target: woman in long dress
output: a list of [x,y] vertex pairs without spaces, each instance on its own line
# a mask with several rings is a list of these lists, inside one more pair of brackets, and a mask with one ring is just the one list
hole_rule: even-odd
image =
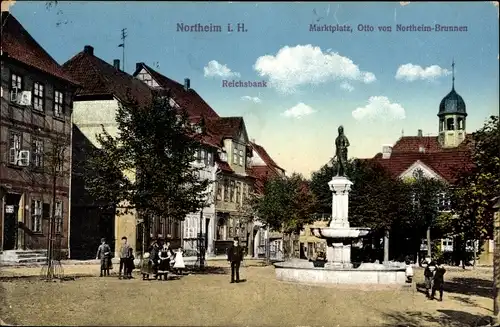
[[185,265],[183,257],[183,253],[182,248],[179,248],[175,253],[175,261],[173,267],[175,270],[177,274],[182,274],[182,269],[185,269]]
[[170,269],[170,262],[172,258],[173,254],[173,251],[171,250],[169,242],[165,242],[160,252],[160,261],[158,269],[159,278],[161,281],[161,274],[165,275],[164,276],[164,280],[167,280],[167,276],[168,272]]

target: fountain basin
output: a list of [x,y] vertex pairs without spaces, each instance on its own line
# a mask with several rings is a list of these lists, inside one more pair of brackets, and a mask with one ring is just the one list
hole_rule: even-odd
[[342,239],[359,238],[367,235],[371,232],[369,228],[355,227],[347,228],[325,227],[317,227],[309,229],[313,235],[319,238],[326,239],[330,238],[331,239]]
[[311,284],[369,284],[392,285],[402,285],[406,284],[405,268],[400,266],[378,264],[370,263],[362,264],[357,268],[345,268],[333,269],[314,267],[313,263],[306,260],[295,259],[290,261],[274,263],[276,278],[282,281]]

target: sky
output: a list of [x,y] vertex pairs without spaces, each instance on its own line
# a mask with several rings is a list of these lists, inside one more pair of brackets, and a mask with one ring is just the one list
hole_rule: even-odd
[[[261,144],[287,173],[298,172],[308,176],[326,163],[334,154],[334,142],[339,124],[343,125],[350,144],[349,157],[368,158],[381,151],[383,144],[393,144],[402,136],[416,135],[419,128],[425,135],[437,135],[439,102],[451,89],[452,61],[455,61],[455,88],[467,105],[467,131],[472,132],[480,128],[490,115],[499,115],[499,23],[498,2],[406,2],[308,3],[294,2],[274,3],[202,2],[58,2],[56,6],[48,7],[46,2],[17,1],[9,10],[42,46],[62,65],[87,45],[93,45],[95,55],[110,63],[115,59],[122,59],[121,30],[126,27],[125,52],[125,71],[132,75],[136,62],[144,62],[168,77],[181,82],[190,77],[191,85],[220,116],[243,116],[250,139]],[[463,31],[398,31],[397,26],[461,26]],[[209,32],[188,28],[196,24],[220,26],[221,31]],[[224,82],[250,81],[249,87],[223,87]],[[318,30],[310,30],[315,23]]]

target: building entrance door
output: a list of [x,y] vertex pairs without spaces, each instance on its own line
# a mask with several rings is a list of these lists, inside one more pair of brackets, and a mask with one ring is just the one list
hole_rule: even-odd
[[19,205],[19,203],[21,196],[20,194],[14,194],[10,193],[5,196],[5,201],[3,229],[3,250],[13,250],[17,248],[17,237],[18,227],[17,220]]

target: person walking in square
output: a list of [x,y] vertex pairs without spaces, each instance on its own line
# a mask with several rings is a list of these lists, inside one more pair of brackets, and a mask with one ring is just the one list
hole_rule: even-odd
[[105,275],[109,276],[109,270],[110,270],[112,266],[111,259],[111,249],[109,245],[106,243],[105,237],[101,239],[101,244],[98,248],[96,259],[100,259],[100,277],[107,276]]
[[120,248],[120,254],[119,275],[119,279],[122,279],[122,270],[123,272],[123,277],[127,279],[127,267],[129,262],[128,260],[130,253],[129,249],[131,248],[127,242],[127,237],[123,236],[121,239],[122,244]]
[[239,271],[240,265],[243,259],[243,249],[239,244],[239,238],[235,236],[233,243],[233,245],[229,248],[228,253],[228,260],[231,264],[231,283],[239,283],[240,281]]
[[433,283],[432,288],[431,299],[435,299],[436,291],[439,291],[439,301],[442,301],[443,297],[444,287],[444,275],[446,272],[446,270],[443,265],[441,261],[439,261],[434,274]]
[[431,296],[430,292],[432,288],[433,284],[434,273],[436,269],[436,265],[434,261],[430,261],[427,265],[424,270],[425,285],[426,291],[426,297],[430,300]]

